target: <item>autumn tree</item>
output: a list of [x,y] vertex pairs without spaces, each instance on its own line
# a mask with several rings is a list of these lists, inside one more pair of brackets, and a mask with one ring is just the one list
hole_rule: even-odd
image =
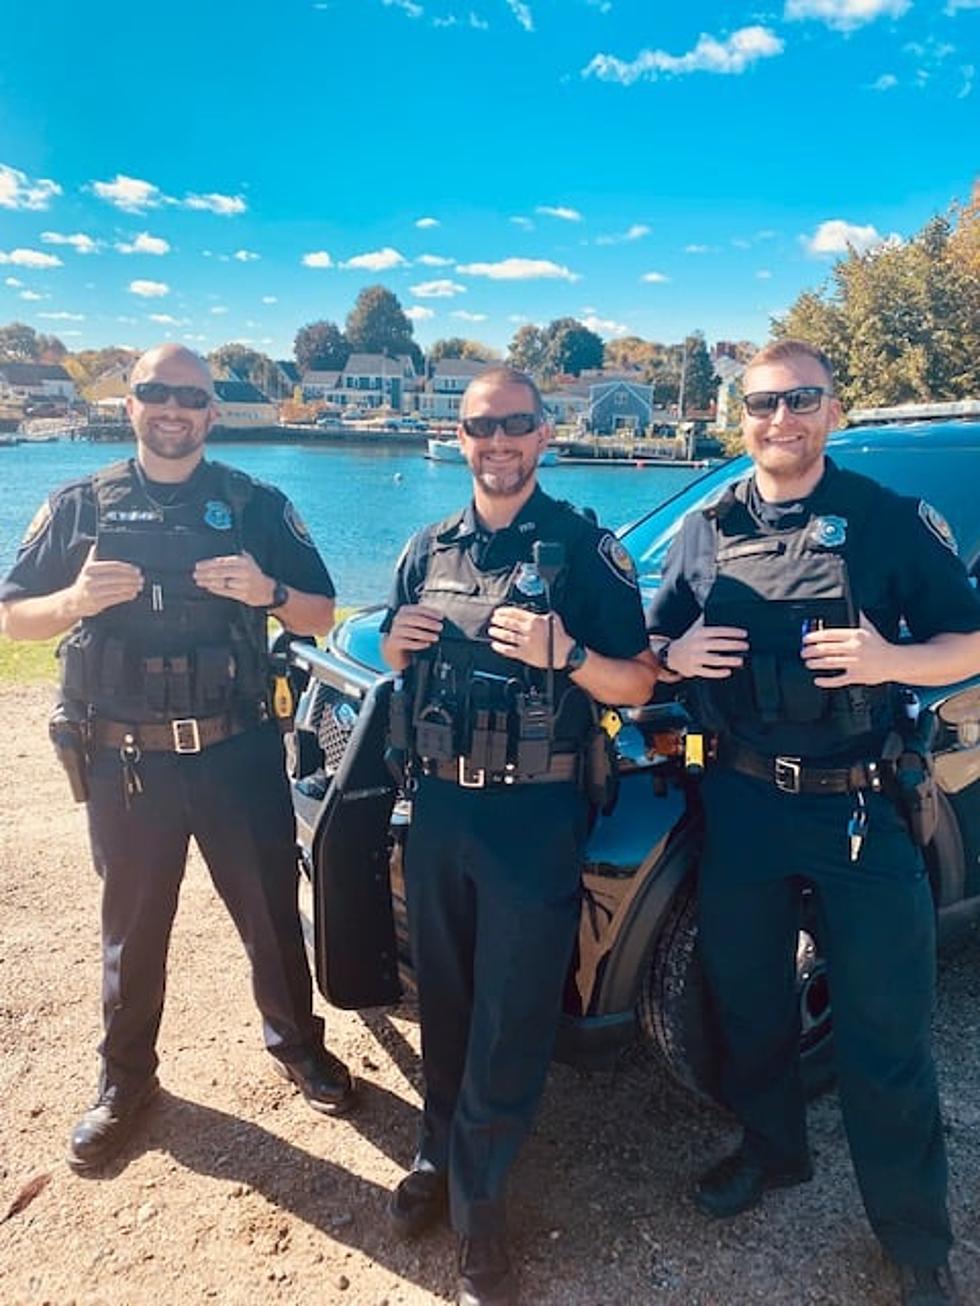
[[510,343],[508,351],[508,361],[511,366],[539,378],[544,376],[548,357],[547,342],[543,330],[534,324],[524,324],[516,332]]
[[455,337],[436,340],[426,353],[430,362],[435,362],[444,358],[453,359],[468,359],[474,361],[492,361],[499,357],[498,352],[490,346],[478,341]]
[[37,332],[30,325],[16,321],[0,327],[0,360],[10,362],[35,362],[58,363],[66,356],[67,350],[62,341],[56,337]]
[[301,372],[312,370],[341,370],[346,363],[352,348],[336,324],[326,320],[318,320],[303,326],[297,331],[294,341],[294,356]]
[[392,357],[402,354],[410,354],[417,369],[422,369],[422,353],[413,338],[413,328],[394,293],[379,284],[362,290],[346,319],[345,334],[351,351],[387,354]]

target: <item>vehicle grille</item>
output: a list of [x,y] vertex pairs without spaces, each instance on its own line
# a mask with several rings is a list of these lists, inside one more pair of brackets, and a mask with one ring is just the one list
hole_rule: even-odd
[[357,700],[342,693],[333,687],[321,681],[314,681],[311,690],[313,697],[307,716],[308,728],[315,733],[324,755],[324,766],[328,773],[333,773],[339,765],[355,726],[360,705]]

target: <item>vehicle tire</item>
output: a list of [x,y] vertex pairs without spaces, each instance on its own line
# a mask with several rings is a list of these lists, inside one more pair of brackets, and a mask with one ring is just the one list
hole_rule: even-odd
[[[649,965],[638,1004],[639,1022],[644,1036],[678,1082],[701,1098],[720,1101],[720,1046],[697,947],[696,894],[693,878],[683,882],[672,904]],[[831,1015],[826,971],[814,915],[806,901],[798,951],[798,988],[801,1016],[801,1065],[807,1094],[811,1098],[828,1089],[834,1081]]]

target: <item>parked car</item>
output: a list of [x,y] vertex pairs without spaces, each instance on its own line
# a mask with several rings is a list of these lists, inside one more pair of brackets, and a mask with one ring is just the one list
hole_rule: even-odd
[[[618,802],[610,815],[593,812],[583,874],[583,906],[577,948],[568,973],[557,1058],[590,1067],[607,1063],[637,1034],[655,1049],[678,1080],[697,1093],[713,1095],[717,1080],[717,1054],[695,949],[694,885],[701,835],[698,787],[684,773],[678,755],[689,716],[678,692],[661,685],[652,704],[620,712],[624,723],[616,738],[621,780]],[[357,613],[338,627],[323,651],[295,641],[290,647],[293,667],[310,677],[300,702],[290,748],[292,781],[303,860],[315,883],[329,873],[331,796],[342,790],[344,802],[370,801],[379,791],[368,780],[340,785],[360,715],[384,686],[379,630],[382,608]],[[955,687],[916,689],[922,711],[936,717],[936,775],[941,789],[939,830],[925,854],[937,909],[941,947],[963,937],[980,917],[980,675]],[[833,435],[828,450],[839,465],[868,474],[902,493],[924,497],[948,518],[975,583],[980,569],[980,519],[976,490],[980,451],[980,421],[855,429]],[[645,595],[658,585],[667,551],[685,513],[706,506],[751,466],[744,456],[717,466],[620,533],[635,560]],[[814,1091],[832,1079],[832,1016],[817,914],[805,905],[797,956],[802,1061],[809,1086]],[[383,869],[365,857],[364,877],[390,878],[401,982],[412,987],[405,923],[401,852],[412,821],[410,799],[399,794],[383,848]],[[327,970],[326,944],[322,928],[317,943],[318,975]],[[354,931],[348,944],[329,943],[335,952],[367,946]]]

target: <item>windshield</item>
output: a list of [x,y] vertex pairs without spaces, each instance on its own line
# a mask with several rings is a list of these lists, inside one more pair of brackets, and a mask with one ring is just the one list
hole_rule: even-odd
[[[961,450],[924,447],[875,447],[871,444],[838,446],[831,444],[827,449],[838,466],[862,473],[903,494],[926,499],[946,517],[959,542],[962,555],[968,566],[977,543],[977,519],[974,491],[964,473]],[[751,462],[744,454],[711,470],[627,529],[622,536],[636,563],[641,581],[648,584],[660,582],[667,553],[685,514],[706,508],[722,494],[726,487],[751,472]]]

